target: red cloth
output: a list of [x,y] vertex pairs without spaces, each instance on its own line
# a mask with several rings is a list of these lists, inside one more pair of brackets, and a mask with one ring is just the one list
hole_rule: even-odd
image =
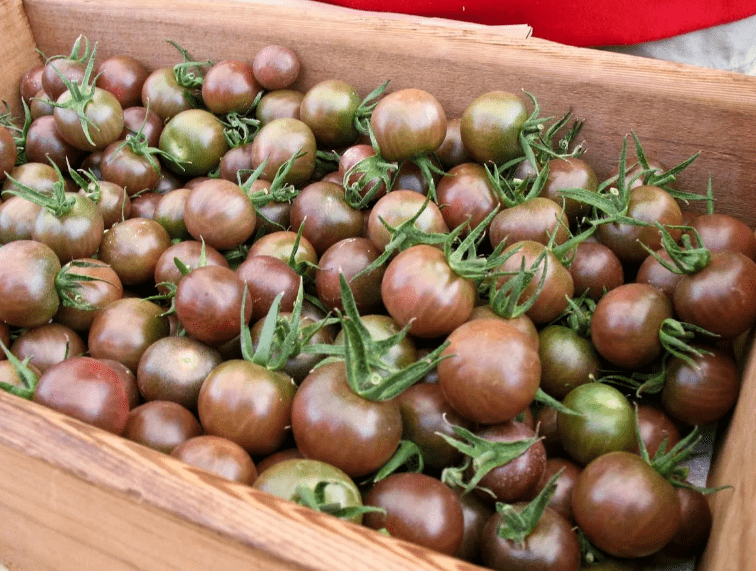
[[624,45],[661,39],[738,20],[756,14],[756,0],[491,0],[326,0],[328,3],[361,10],[393,12],[495,25],[510,24],[530,24],[534,36],[570,45],[589,46]]

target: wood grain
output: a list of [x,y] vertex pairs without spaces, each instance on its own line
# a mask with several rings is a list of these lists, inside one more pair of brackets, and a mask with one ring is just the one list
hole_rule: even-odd
[[477,567],[385,536],[206,473],[174,459],[19,398],[0,392],[0,506],[0,551],[7,562],[36,571],[121,571],[129,570],[204,571],[208,569],[263,571],[300,570],[354,571],[356,562],[365,571],[437,570],[471,571]]
[[[20,116],[21,108],[19,97],[19,81],[23,73],[33,67],[41,64],[41,57],[34,51],[35,45],[33,35],[24,11],[22,0],[0,0],[0,56],[3,74],[0,83],[0,101],[7,101],[14,116]],[[3,107],[0,112],[4,111]]]
[[46,53],[67,52],[79,32],[99,42],[101,56],[129,50],[152,67],[176,63],[178,54],[163,39],[172,38],[197,57],[252,59],[258,50],[271,42],[287,44],[299,54],[304,72],[298,85],[302,90],[325,78],[339,78],[353,83],[363,95],[388,79],[392,90],[414,86],[437,95],[449,116],[459,116],[473,98],[489,90],[528,91],[535,95],[548,115],[560,115],[572,108],[576,115],[587,119],[584,135],[588,151],[584,157],[605,177],[618,160],[622,139],[635,128],[648,153],[671,166],[700,151],[704,154],[679,178],[682,188],[704,194],[708,176],[712,175],[721,211],[741,215],[753,226],[756,222],[754,150],[756,146],[756,78],[672,63],[560,45],[535,39],[513,40],[486,28],[472,30],[465,27],[421,25],[412,21],[385,19],[373,14],[336,14],[313,7],[262,4],[224,0],[209,2],[179,0],[159,5],[160,17],[156,17],[157,3],[150,0],[102,0],[98,1],[26,0],[25,7],[41,49]]

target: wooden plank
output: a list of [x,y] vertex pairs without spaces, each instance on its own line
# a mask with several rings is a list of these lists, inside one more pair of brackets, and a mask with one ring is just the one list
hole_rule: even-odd
[[23,0],[0,0],[0,56],[3,74],[0,84],[0,101],[5,101],[10,104],[12,113],[16,116],[20,116],[21,110],[19,95],[19,81],[22,74],[29,69],[41,64],[41,58],[35,50],[35,44],[31,29],[23,8]]
[[99,43],[102,56],[128,50],[153,67],[177,62],[175,50],[161,40],[173,38],[197,57],[252,59],[261,46],[280,42],[293,48],[301,58],[304,70],[298,87],[304,89],[325,78],[341,78],[354,84],[363,95],[387,79],[393,90],[411,86],[428,90],[440,99],[449,116],[458,116],[475,96],[493,89],[521,93],[524,88],[538,97],[545,112],[558,116],[572,108],[576,115],[587,119],[584,135],[588,151],[584,157],[604,177],[617,162],[622,139],[635,128],[649,154],[672,166],[701,150],[704,154],[680,178],[682,188],[703,194],[710,173],[721,199],[720,211],[741,215],[752,225],[756,224],[754,151],[756,144],[756,78],[672,63],[560,45],[535,39],[511,40],[487,29],[474,30],[385,19],[372,15],[335,14],[316,9],[220,0],[205,2],[182,0],[159,5],[160,18],[155,17],[158,4],[150,0],[105,0],[97,2],[69,2],[65,0],[26,0],[26,11],[44,53],[66,52],[78,34],[84,32]]
[[155,571],[293,571],[297,570],[354,571],[356,562],[363,571],[457,570],[468,571],[479,568],[380,534],[211,475],[167,456],[0,391],[0,418],[4,419],[0,439],[0,553],[5,562],[36,571],[132,571],[136,569]]

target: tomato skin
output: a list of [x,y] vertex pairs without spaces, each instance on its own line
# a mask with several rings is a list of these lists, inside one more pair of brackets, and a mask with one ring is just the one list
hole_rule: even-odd
[[494,247],[503,242],[506,246],[516,242],[531,240],[546,245],[554,235],[554,244],[562,244],[568,239],[568,220],[561,206],[554,201],[543,197],[536,198],[510,208],[500,211],[491,222],[489,235],[491,243]]
[[562,196],[560,191],[567,189],[581,188],[595,193],[598,187],[598,177],[592,167],[582,159],[576,157],[552,158],[548,163],[549,170],[547,180],[540,194],[541,197],[549,198],[559,204],[564,203],[564,212],[570,222],[577,221],[580,216],[588,213],[590,209],[587,205]]
[[756,236],[749,226],[733,216],[717,213],[699,215],[689,225],[696,230],[700,236],[704,246],[712,252],[724,251],[726,250],[739,252],[753,260],[756,259]]
[[602,455],[586,466],[578,478],[574,488],[572,504],[575,521],[593,545],[615,557],[639,558],[652,554],[664,547],[675,534],[681,523],[680,502],[674,488],[636,454],[618,451]]
[[127,286],[143,284],[153,278],[158,261],[162,255],[171,246],[171,239],[166,230],[156,221],[143,218],[131,218],[115,225],[104,233],[100,246],[99,257],[104,263],[109,264],[119,277],[122,283]]
[[297,446],[306,457],[327,462],[341,469],[353,478],[364,476],[380,468],[396,452],[401,436],[401,415],[398,403],[394,400],[378,402],[369,401],[355,394],[348,386],[344,361],[339,361],[322,365],[312,370],[299,387],[293,402],[291,427]]
[[[537,351],[525,335],[504,321],[496,319],[478,319],[459,326],[448,337],[449,345],[441,355],[448,357],[441,361],[437,368],[441,389],[452,407],[465,417],[484,424],[502,423],[514,418],[530,405],[539,386],[541,367]],[[501,355],[507,355],[508,359],[500,359]]]
[[376,106],[371,117],[371,125],[382,156],[388,161],[402,161],[435,151],[444,141],[446,134],[446,115],[442,106],[433,95],[421,89],[407,88],[385,95]]
[[[46,163],[51,161],[64,172],[68,169],[68,164],[77,165],[83,153],[80,149],[75,148],[64,140],[61,136],[55,121],[52,115],[45,115],[34,120],[30,126],[27,135],[25,149],[28,162]],[[3,159],[7,157],[2,132],[3,127],[0,127],[0,181],[4,178],[4,171],[11,172],[13,162],[8,169]]]
[[148,107],[164,121],[168,121],[181,112],[192,108],[192,93],[178,84],[172,68],[168,67],[155,69],[144,81],[141,92],[141,98],[143,106]]
[[[369,212],[366,236],[383,252],[391,239],[390,231],[385,227],[384,222],[390,226],[397,227],[417,214],[423,206],[426,197],[412,190],[394,190],[379,199]],[[448,233],[449,229],[439,208],[434,202],[429,201],[414,223],[414,227],[429,233]]]
[[15,164],[17,157],[17,148],[12,135],[6,127],[0,126],[0,181],[4,180],[7,173],[11,172]]
[[672,307],[668,298],[659,290],[649,284],[628,283],[609,291],[597,304],[591,323],[591,339],[598,353],[614,365],[625,368],[639,368],[650,363],[662,353],[662,347],[659,337],[659,331],[663,321],[672,317]]
[[56,323],[47,323],[37,327],[26,329],[18,336],[10,347],[11,352],[21,361],[28,358],[28,362],[36,367],[43,373],[56,364],[66,359],[83,355],[86,351],[86,347],[80,336],[69,327]]
[[34,222],[32,230],[32,239],[46,244],[52,248],[58,256],[63,265],[75,259],[92,257],[97,251],[103,238],[104,224],[103,216],[96,204],[84,194],[74,193],[67,193],[68,198],[73,199],[73,205],[70,211],[58,216],[45,208],[41,209]]
[[129,410],[127,395],[115,372],[107,365],[99,360],[88,357],[74,357],[50,367],[40,378],[34,396],[34,401],[53,409],[113,433],[121,434],[126,424]]
[[157,168],[153,167],[145,156],[136,154],[129,146],[122,146],[121,141],[115,141],[104,149],[100,167],[103,179],[123,187],[130,196],[148,190],[153,190],[159,182],[161,169],[157,162]]
[[[547,507],[535,528],[522,544],[498,537],[497,528],[501,520],[500,514],[494,514],[488,521],[483,529],[481,541],[481,551],[484,564],[489,568],[504,571],[580,571],[580,549],[577,537],[569,522],[556,512]],[[527,504],[516,504],[515,509],[522,509]]]
[[[680,441],[681,437],[680,432],[676,425],[672,420],[661,408],[648,404],[639,404],[637,408],[637,415],[639,431],[642,440],[650,457],[653,458],[666,437],[666,450],[668,451]],[[640,449],[636,447],[636,453]]]
[[712,253],[710,263],[703,269],[697,273],[684,276],[678,283],[673,298],[674,308],[680,319],[698,326],[727,339],[736,337],[751,327],[756,321],[756,264],[749,258],[737,252],[724,251]]
[[528,115],[524,102],[516,95],[501,90],[483,94],[471,102],[462,115],[460,127],[462,142],[477,162],[483,164],[490,161],[499,164],[523,155],[519,142],[519,133]]
[[360,98],[355,88],[348,83],[341,80],[325,80],[315,85],[305,93],[300,106],[300,119],[310,127],[318,142],[322,146],[330,148],[339,148],[352,144],[359,134],[354,125],[355,114],[360,104]]
[[559,325],[551,325],[542,329],[539,334],[539,356],[542,368],[541,379],[541,388],[550,395],[559,400],[563,399],[574,387],[590,382],[600,376],[600,359],[593,346],[589,340],[580,336],[570,328]]
[[103,60],[98,67],[96,85],[101,88],[113,94],[123,108],[141,105],[141,95],[143,85],[150,73],[146,66],[129,55],[121,54]]
[[237,274],[247,285],[253,302],[253,310],[250,322],[254,323],[266,316],[277,296],[282,292],[283,296],[280,301],[280,312],[291,312],[294,308],[300,285],[300,277],[288,264],[277,258],[261,255],[248,258],[235,269]]
[[[675,273],[664,267],[654,255],[649,255],[642,263],[638,269],[635,280],[636,282],[649,284],[660,290],[671,300],[673,300],[675,289],[683,276]],[[655,252],[659,257],[667,262],[672,263],[669,254],[663,249]]]
[[577,478],[582,470],[578,465],[567,459],[556,457],[550,458],[546,461],[546,467],[540,480],[535,490],[536,493],[540,493],[552,477],[561,471],[561,475],[556,479],[556,489],[553,496],[549,501],[548,506],[562,516],[570,523],[574,523],[572,511],[572,494]]
[[707,543],[712,527],[712,512],[705,495],[699,491],[684,487],[680,487],[675,490],[680,501],[682,524],[673,538],[663,549],[662,553],[669,556],[680,558],[692,557],[700,553]]
[[391,536],[411,542],[452,556],[459,548],[463,540],[464,519],[459,497],[442,482],[426,474],[406,473],[395,473],[380,481],[364,497],[365,505],[380,507],[386,510],[386,514],[375,512],[364,515],[364,525],[374,529],[386,528]]
[[624,270],[618,257],[606,246],[597,242],[586,242],[579,244],[569,267],[569,271],[573,279],[575,290],[575,296],[581,296],[585,291],[590,299],[597,301],[604,295],[604,290],[609,291],[625,283]]
[[54,251],[48,246],[39,242],[28,240],[20,240],[0,246],[0,320],[14,327],[33,327],[48,322],[58,309],[60,302],[54,283],[55,277],[61,268],[60,262]]
[[441,178],[437,186],[437,202],[446,223],[451,230],[465,224],[469,229],[477,227],[500,203],[490,182],[483,166],[477,163],[464,163],[451,169],[446,176]]
[[[183,276],[176,265],[174,259],[178,258],[186,267],[193,269],[199,266],[203,250],[202,242],[187,240],[170,245],[159,257],[155,267],[154,280],[160,292],[164,294],[167,288],[159,285],[163,282],[168,282],[178,285]],[[214,266],[229,267],[228,262],[225,257],[212,247],[205,246],[204,249],[206,266]]]
[[472,162],[472,156],[462,142],[461,131],[461,118],[447,118],[447,131],[444,141],[440,147],[436,150],[435,154],[440,161],[444,169],[450,169],[460,164]]
[[[82,126],[81,120],[75,111],[61,107],[55,107],[53,114],[60,134],[63,139],[75,148],[85,151],[101,150],[118,139],[124,127],[123,112],[122,108],[116,97],[109,92],[95,87],[92,100],[84,107],[84,114],[88,120],[87,126]],[[66,91],[57,100],[57,104],[64,104],[72,98],[70,92]],[[91,142],[87,139],[84,129],[88,131]]]
[[253,70],[255,78],[265,89],[272,90],[284,89],[294,83],[299,76],[301,65],[298,57],[289,47],[273,44],[262,48],[255,56],[253,63]]
[[384,274],[381,285],[381,295],[388,313],[403,327],[410,323],[410,334],[425,338],[433,338],[448,334],[467,320],[472,310],[476,296],[476,290],[473,282],[459,276],[450,268],[442,251],[432,246],[424,245],[417,245],[400,252],[388,265]]
[[250,150],[252,161],[252,167],[256,169],[267,159],[261,178],[268,181],[272,181],[278,169],[300,150],[304,155],[295,160],[292,167],[284,181],[298,187],[308,182],[313,173],[315,166],[315,156],[317,145],[315,137],[311,129],[302,120],[291,118],[279,118],[271,121],[262,127],[252,143]]
[[135,407],[130,412],[122,436],[128,439],[164,453],[169,454],[179,445],[191,438],[202,435],[203,431],[199,422],[189,410],[175,402],[154,400]]
[[637,444],[634,428],[634,418],[633,409],[624,395],[617,389],[609,385],[595,382],[577,386],[562,401],[566,407],[580,414],[580,416],[557,413],[557,427],[562,447],[577,464],[584,465],[607,452],[632,450]]
[[226,60],[214,64],[205,74],[202,87],[202,98],[204,103],[211,112],[218,115],[234,112],[241,114],[247,113],[252,106],[258,93],[262,90],[254,75],[252,66],[244,62],[235,60]]
[[211,435],[201,435],[189,439],[173,449],[170,455],[198,468],[205,470],[225,479],[238,482],[247,485],[252,485],[257,477],[257,471],[252,459],[240,446],[224,438]]
[[301,91],[290,89],[279,89],[265,94],[260,100],[256,108],[256,118],[260,121],[262,126],[278,118],[287,118],[300,119],[300,105],[304,95]]

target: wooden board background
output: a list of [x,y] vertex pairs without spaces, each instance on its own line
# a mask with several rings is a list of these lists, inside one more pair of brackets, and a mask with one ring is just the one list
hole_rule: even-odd
[[[33,42],[46,54],[67,53],[79,32],[99,42],[99,56],[130,52],[152,67],[176,63],[176,52],[162,40],[171,37],[199,57],[252,59],[259,48],[271,43],[287,44],[299,54],[305,70],[298,85],[302,90],[327,77],[349,80],[364,94],[388,78],[392,88],[421,87],[437,95],[450,116],[458,116],[475,96],[492,89],[533,92],[551,116],[570,109],[588,119],[584,133],[588,149],[586,157],[603,177],[617,159],[622,138],[635,128],[649,153],[672,165],[699,150],[704,154],[680,180],[684,189],[702,193],[710,173],[719,197],[719,209],[745,218],[753,226],[756,222],[756,79],[728,73],[563,46],[536,40],[514,40],[494,31],[358,14],[337,14],[299,5],[292,7],[220,0],[213,2],[179,0],[166,4],[145,0],[0,0],[0,53],[3,75],[0,97],[10,99],[17,93],[19,74],[40,61]],[[233,569],[466,569],[470,566],[200,474],[173,460],[0,393],[0,559],[22,570]],[[700,565],[700,571],[723,571],[756,569],[756,448],[753,410],[756,399],[756,364],[748,367],[743,392],[713,474],[713,484],[732,484],[735,490],[714,496],[715,532]]]

